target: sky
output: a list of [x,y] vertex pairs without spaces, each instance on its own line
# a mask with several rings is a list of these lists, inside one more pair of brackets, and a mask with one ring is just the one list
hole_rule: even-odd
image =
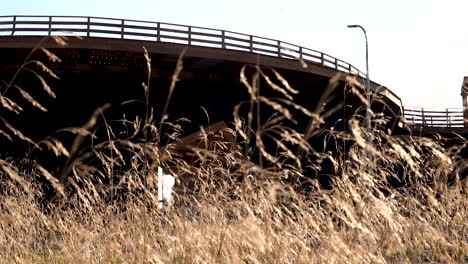
[[358,29],[347,28],[347,24],[360,24],[366,29],[369,43],[369,73],[372,80],[391,89],[401,98],[405,106],[432,108],[462,108],[460,92],[464,76],[468,76],[468,20],[465,15],[468,10],[468,0],[292,0],[237,0],[233,1],[213,0],[112,0],[82,0],[78,1],[58,0],[0,0],[0,15],[71,15],[107,17],[154,21],[222,29],[276,39],[320,51],[350,63],[365,72],[365,42],[363,33]]

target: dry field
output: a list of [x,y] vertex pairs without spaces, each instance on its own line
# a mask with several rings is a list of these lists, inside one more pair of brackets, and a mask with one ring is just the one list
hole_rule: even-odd
[[[102,112],[98,110],[83,127],[67,130],[75,135],[74,141],[68,145],[51,138],[41,142],[33,142],[2,117],[4,126],[0,127],[0,136],[41,146],[52,155],[66,159],[60,173],[54,173],[32,159],[17,160],[7,157],[0,158],[0,263],[459,263],[468,262],[468,182],[462,175],[467,163],[458,156],[464,144],[447,149],[433,140],[409,136],[391,136],[377,128],[388,119],[375,113],[373,119],[372,145],[367,144],[363,118],[357,115],[349,120],[350,131],[335,131],[322,126],[323,118],[329,114],[321,109],[305,109],[290,100],[297,92],[278,74],[269,77],[257,66],[256,73],[249,77],[243,70],[240,77],[250,95],[250,101],[244,103],[250,111],[245,116],[239,108],[234,109],[232,128],[219,132],[202,131],[200,141],[185,148],[197,162],[188,162],[186,155],[179,155],[177,142],[183,130],[183,122],[168,119],[165,111],[160,117],[152,116],[150,106],[141,120],[125,120],[133,130],[126,139],[114,137],[111,128],[108,138],[90,146],[84,146]],[[178,185],[172,204],[158,210],[157,185],[157,171],[158,165],[177,176]],[[310,143],[315,137],[326,137],[325,143],[346,141],[349,147],[346,151],[335,145],[337,152],[318,152]],[[14,79],[2,86],[2,111],[21,112],[5,91],[16,89]],[[333,188],[323,188],[316,178],[304,175],[304,171],[315,171],[319,176],[325,163],[333,166],[327,171]],[[295,131],[285,124],[293,121],[297,112],[310,120],[306,133]],[[52,95],[53,91],[40,76],[54,73],[43,64],[26,60],[19,72],[32,63],[43,69],[36,73],[46,92]],[[258,91],[259,80],[267,81],[269,87],[283,94],[283,98],[264,98]],[[259,122],[258,105],[269,107],[276,113],[270,119]],[[174,73],[167,105],[183,66],[182,56]],[[357,94],[363,89],[351,76],[348,81]],[[25,93],[21,94],[36,107],[45,107]],[[32,52],[46,52],[51,59],[58,60],[51,52],[39,47]],[[161,135],[174,139],[168,144],[161,144]],[[149,93],[151,87],[147,82],[142,89]],[[396,188],[388,182],[402,181]],[[226,138],[236,138],[236,145]],[[93,163],[87,162],[92,155]]]

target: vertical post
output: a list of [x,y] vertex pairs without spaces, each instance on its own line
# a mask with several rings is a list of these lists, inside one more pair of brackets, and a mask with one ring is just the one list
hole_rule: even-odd
[[[367,139],[367,144],[372,145],[372,129],[371,110],[372,112],[371,105],[372,101],[371,100],[371,86],[370,82],[369,63],[369,54],[368,41],[367,34],[364,28],[361,27],[364,33],[365,38],[366,50],[366,94],[367,104],[368,102],[366,109],[366,117]],[[368,157],[371,161],[373,159],[372,154],[371,152],[368,152]]]
[[122,18],[121,23],[121,39],[124,39],[124,21]]
[[51,36],[51,32],[52,22],[52,16],[49,16],[49,20],[48,24],[49,22],[48,27],[48,36]]
[[278,57],[281,57],[281,43],[278,39],[277,44],[277,53]]
[[192,35],[191,36],[192,27],[190,26],[188,26],[188,45],[191,45],[191,41]]
[[430,116],[430,119],[431,123],[430,121],[431,127],[434,127],[433,122],[433,116]]
[[16,16],[13,16],[13,22],[11,36],[14,36],[16,25]]
[[334,63],[335,69],[338,69],[338,62],[337,58],[334,58]]
[[427,126],[425,118],[424,108],[421,108],[422,118],[422,126],[426,126],[425,125]]
[[468,127],[468,95],[464,94],[463,97],[463,127]]
[[463,127],[468,127],[468,77],[464,77],[463,84],[462,83],[461,93],[463,105]]
[[87,37],[90,37],[90,27],[91,19],[89,16],[87,19]]
[[348,70],[351,75],[352,72],[352,68],[351,64],[348,64]]
[[302,47],[299,47],[299,58],[303,59],[301,58],[303,58],[303,54]]
[[324,66],[325,59],[324,58],[324,53],[321,53],[321,65]]
[[445,124],[449,127],[451,127],[449,116],[448,108],[446,108],[446,123],[448,124]]
[[249,36],[250,40],[250,52],[253,52],[253,36],[251,35]]
[[[372,133],[371,112],[371,87],[370,83],[369,64],[369,57],[368,40],[366,31],[363,26],[357,25],[348,25],[348,28],[360,28],[364,34],[365,38],[366,62],[366,98],[367,102],[366,109],[366,120],[367,140],[367,144],[372,145],[372,138],[371,131]],[[367,154],[370,161],[373,159],[372,153],[369,150]]]
[[160,34],[160,24],[161,23],[157,22],[157,42],[160,42],[161,41]]
[[157,182],[158,188],[158,208],[161,209],[164,207],[163,200],[163,173],[162,168],[158,166],[158,178]]
[[223,30],[221,30],[221,45],[222,49],[226,49],[225,40],[225,31]]

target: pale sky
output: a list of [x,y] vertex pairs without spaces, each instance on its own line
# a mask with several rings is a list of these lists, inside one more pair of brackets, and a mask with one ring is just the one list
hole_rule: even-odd
[[233,1],[211,0],[165,0],[117,0],[111,1],[89,0],[70,1],[66,0],[0,0],[1,15],[69,15],[94,16],[146,20],[222,29],[281,40],[323,52],[352,64],[365,72],[365,45],[363,33],[359,30],[346,28],[347,24],[359,24],[366,28],[369,41],[370,76],[372,80],[389,88],[401,97],[405,106],[428,107],[462,107],[460,92],[463,77],[468,75],[468,0],[348,0],[281,0],[239,0]]

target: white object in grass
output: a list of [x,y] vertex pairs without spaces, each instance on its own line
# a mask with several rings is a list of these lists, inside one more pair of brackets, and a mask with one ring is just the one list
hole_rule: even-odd
[[162,168],[158,166],[158,199],[159,203],[158,207],[161,209],[165,206],[170,204],[172,200],[172,191],[175,184],[175,177],[169,174],[165,174]]

